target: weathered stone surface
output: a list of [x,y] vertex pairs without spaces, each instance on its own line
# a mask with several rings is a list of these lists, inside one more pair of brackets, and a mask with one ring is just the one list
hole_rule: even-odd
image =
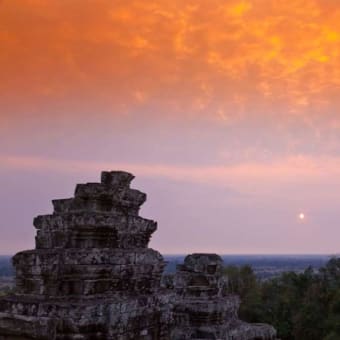
[[146,194],[130,188],[130,183],[134,176],[125,172],[102,172],[102,182],[77,185],[74,198],[53,201],[54,211],[52,215],[37,216],[34,220],[34,224],[37,229],[36,249],[17,253],[12,260],[16,270],[16,293],[5,298],[0,303],[0,339],[67,339],[160,339],[167,338],[167,329],[171,319],[169,293],[161,292],[160,281],[164,266],[163,257],[156,251],[148,248],[150,237],[157,227],[156,222],[138,216],[139,207],[146,201]]
[[172,330],[171,335],[171,339],[175,340],[196,339],[231,339],[235,340],[266,339],[268,340],[276,338],[276,333],[272,326],[264,325],[252,325],[241,322],[238,318],[237,313],[240,302],[238,297],[233,295],[229,295],[226,289],[226,280],[222,273],[223,265],[222,259],[217,254],[194,254],[186,257],[183,265],[179,265],[173,283],[176,294],[173,311],[173,316],[175,320],[175,326]]
[[149,240],[157,228],[157,222],[139,217],[139,209],[146,199],[145,193],[129,188],[134,175],[122,171],[102,172],[101,183],[77,184],[74,198],[53,200],[54,214],[35,217],[33,225],[37,228],[36,249],[17,253],[12,260],[16,271],[16,286],[15,293],[0,300],[0,340],[69,340],[111,340],[116,339],[121,340],[138,339],[142,340],[227,339],[239,340],[254,339],[273,339],[275,332],[271,327],[263,325],[249,325],[238,320],[237,313],[239,302],[238,297],[225,295],[225,280],[222,275],[223,263],[218,255],[194,254],[186,258],[184,265],[180,266],[174,281],[168,288],[161,287],[161,279],[165,263],[160,253],[148,247]]

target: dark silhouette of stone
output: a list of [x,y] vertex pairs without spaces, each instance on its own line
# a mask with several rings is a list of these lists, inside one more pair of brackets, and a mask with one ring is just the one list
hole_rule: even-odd
[[16,270],[16,293],[1,301],[0,338],[7,339],[76,339],[162,339],[167,332],[166,312],[161,309],[166,306],[168,295],[160,292],[160,281],[164,266],[163,258],[159,253],[147,247],[151,236],[157,227],[156,222],[138,216],[139,209],[146,199],[146,195],[140,191],[131,189],[129,185],[134,176],[125,172],[103,172],[101,183],[92,183],[77,185],[74,198],[53,201],[54,211],[52,215],[38,216],[34,221],[34,225],[37,229],[36,249],[19,253],[12,259]]
[[226,288],[226,279],[222,272],[223,268],[223,261],[217,254],[193,254],[186,257],[183,265],[179,265],[174,280],[174,287],[176,294],[175,305],[174,303],[173,314],[175,321],[175,326],[171,334],[171,339],[175,340],[198,339],[235,339],[239,340],[256,339],[276,339],[276,333],[273,327],[261,324],[257,325],[251,325],[243,322],[238,319],[237,313],[239,306],[239,297],[232,295],[228,295]]
[[241,340],[250,339],[274,339],[275,331],[269,326],[253,326],[240,322],[237,317],[238,299],[224,294],[224,279],[221,272],[223,262],[218,255],[195,254],[187,257],[183,266],[178,269],[173,289],[161,288],[161,279],[165,263],[162,256],[155,250],[148,248],[150,237],[157,228],[157,222],[139,217],[139,209],[146,199],[145,193],[129,188],[134,176],[124,171],[102,172],[101,183],[90,183],[77,185],[74,198],[53,200],[54,211],[52,215],[37,216],[33,224],[37,228],[36,249],[17,253],[12,260],[16,271],[16,292],[0,300],[0,340],[82,340],[99,339],[116,340],[225,339]]

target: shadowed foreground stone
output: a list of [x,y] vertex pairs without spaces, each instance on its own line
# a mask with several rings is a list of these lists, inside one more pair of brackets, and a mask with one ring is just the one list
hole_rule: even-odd
[[187,257],[175,276],[174,289],[161,288],[161,279],[164,267],[163,257],[155,250],[148,248],[150,237],[157,227],[156,222],[139,217],[139,209],[146,199],[145,193],[130,188],[130,183],[135,176],[125,172],[102,172],[101,183],[90,183],[77,185],[74,198],[53,201],[54,211],[52,215],[37,216],[33,224],[37,228],[36,249],[17,253],[12,260],[16,271],[16,286],[15,293],[0,300],[0,340],[30,340],[34,339],[65,340],[115,339],[119,340],[222,339],[244,340],[251,339],[275,339],[275,332],[272,327],[264,325],[249,325],[238,320],[237,313],[239,302],[236,296],[227,296],[224,291],[225,283],[222,274],[222,261],[218,255],[195,254]]

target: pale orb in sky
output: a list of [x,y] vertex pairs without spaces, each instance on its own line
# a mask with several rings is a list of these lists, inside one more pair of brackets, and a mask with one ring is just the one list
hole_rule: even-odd
[[299,218],[302,222],[305,218],[305,214],[303,213],[299,213]]

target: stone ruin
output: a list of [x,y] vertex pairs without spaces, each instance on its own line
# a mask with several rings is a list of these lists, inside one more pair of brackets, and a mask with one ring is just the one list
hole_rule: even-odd
[[16,287],[13,293],[0,299],[0,340],[97,340],[128,340],[132,339],[149,340],[222,339],[228,340],[275,339],[275,329],[266,325],[251,325],[241,322],[237,316],[239,301],[237,297],[228,295],[222,270],[222,261],[219,256],[208,254],[195,254],[187,257],[183,265],[179,267],[173,281],[173,288],[161,283],[165,263],[160,253],[148,247],[149,239],[157,227],[157,222],[139,217],[139,209],[146,199],[146,194],[129,187],[134,176],[124,171],[102,172],[101,183],[77,184],[74,198],[53,200],[54,214],[35,217],[34,224],[37,230],[35,249],[21,252],[14,256],[13,261],[16,273]]
[[237,314],[239,307],[240,301],[237,296],[228,294],[227,288],[227,280],[223,273],[223,261],[220,256],[213,254],[193,254],[186,257],[183,265],[178,265],[177,272],[174,278],[174,286],[176,297],[176,302],[172,311],[174,319],[174,326],[171,339],[181,340],[192,339],[231,339],[235,340],[260,339],[275,339],[276,332],[273,328],[267,325],[259,324],[249,324],[239,320]]
[[14,257],[13,262],[16,272],[16,293],[1,301],[0,328],[0,339],[164,339],[170,313],[160,310],[168,305],[167,296],[160,291],[160,281],[164,266],[162,255],[147,247],[151,236],[156,229],[156,222],[138,216],[139,209],[146,199],[146,195],[138,190],[130,189],[130,183],[133,178],[132,174],[121,172],[103,172],[100,183],[92,183],[77,185],[74,198],[53,201],[54,214],[35,217],[34,224],[37,229],[36,249],[19,253]]

